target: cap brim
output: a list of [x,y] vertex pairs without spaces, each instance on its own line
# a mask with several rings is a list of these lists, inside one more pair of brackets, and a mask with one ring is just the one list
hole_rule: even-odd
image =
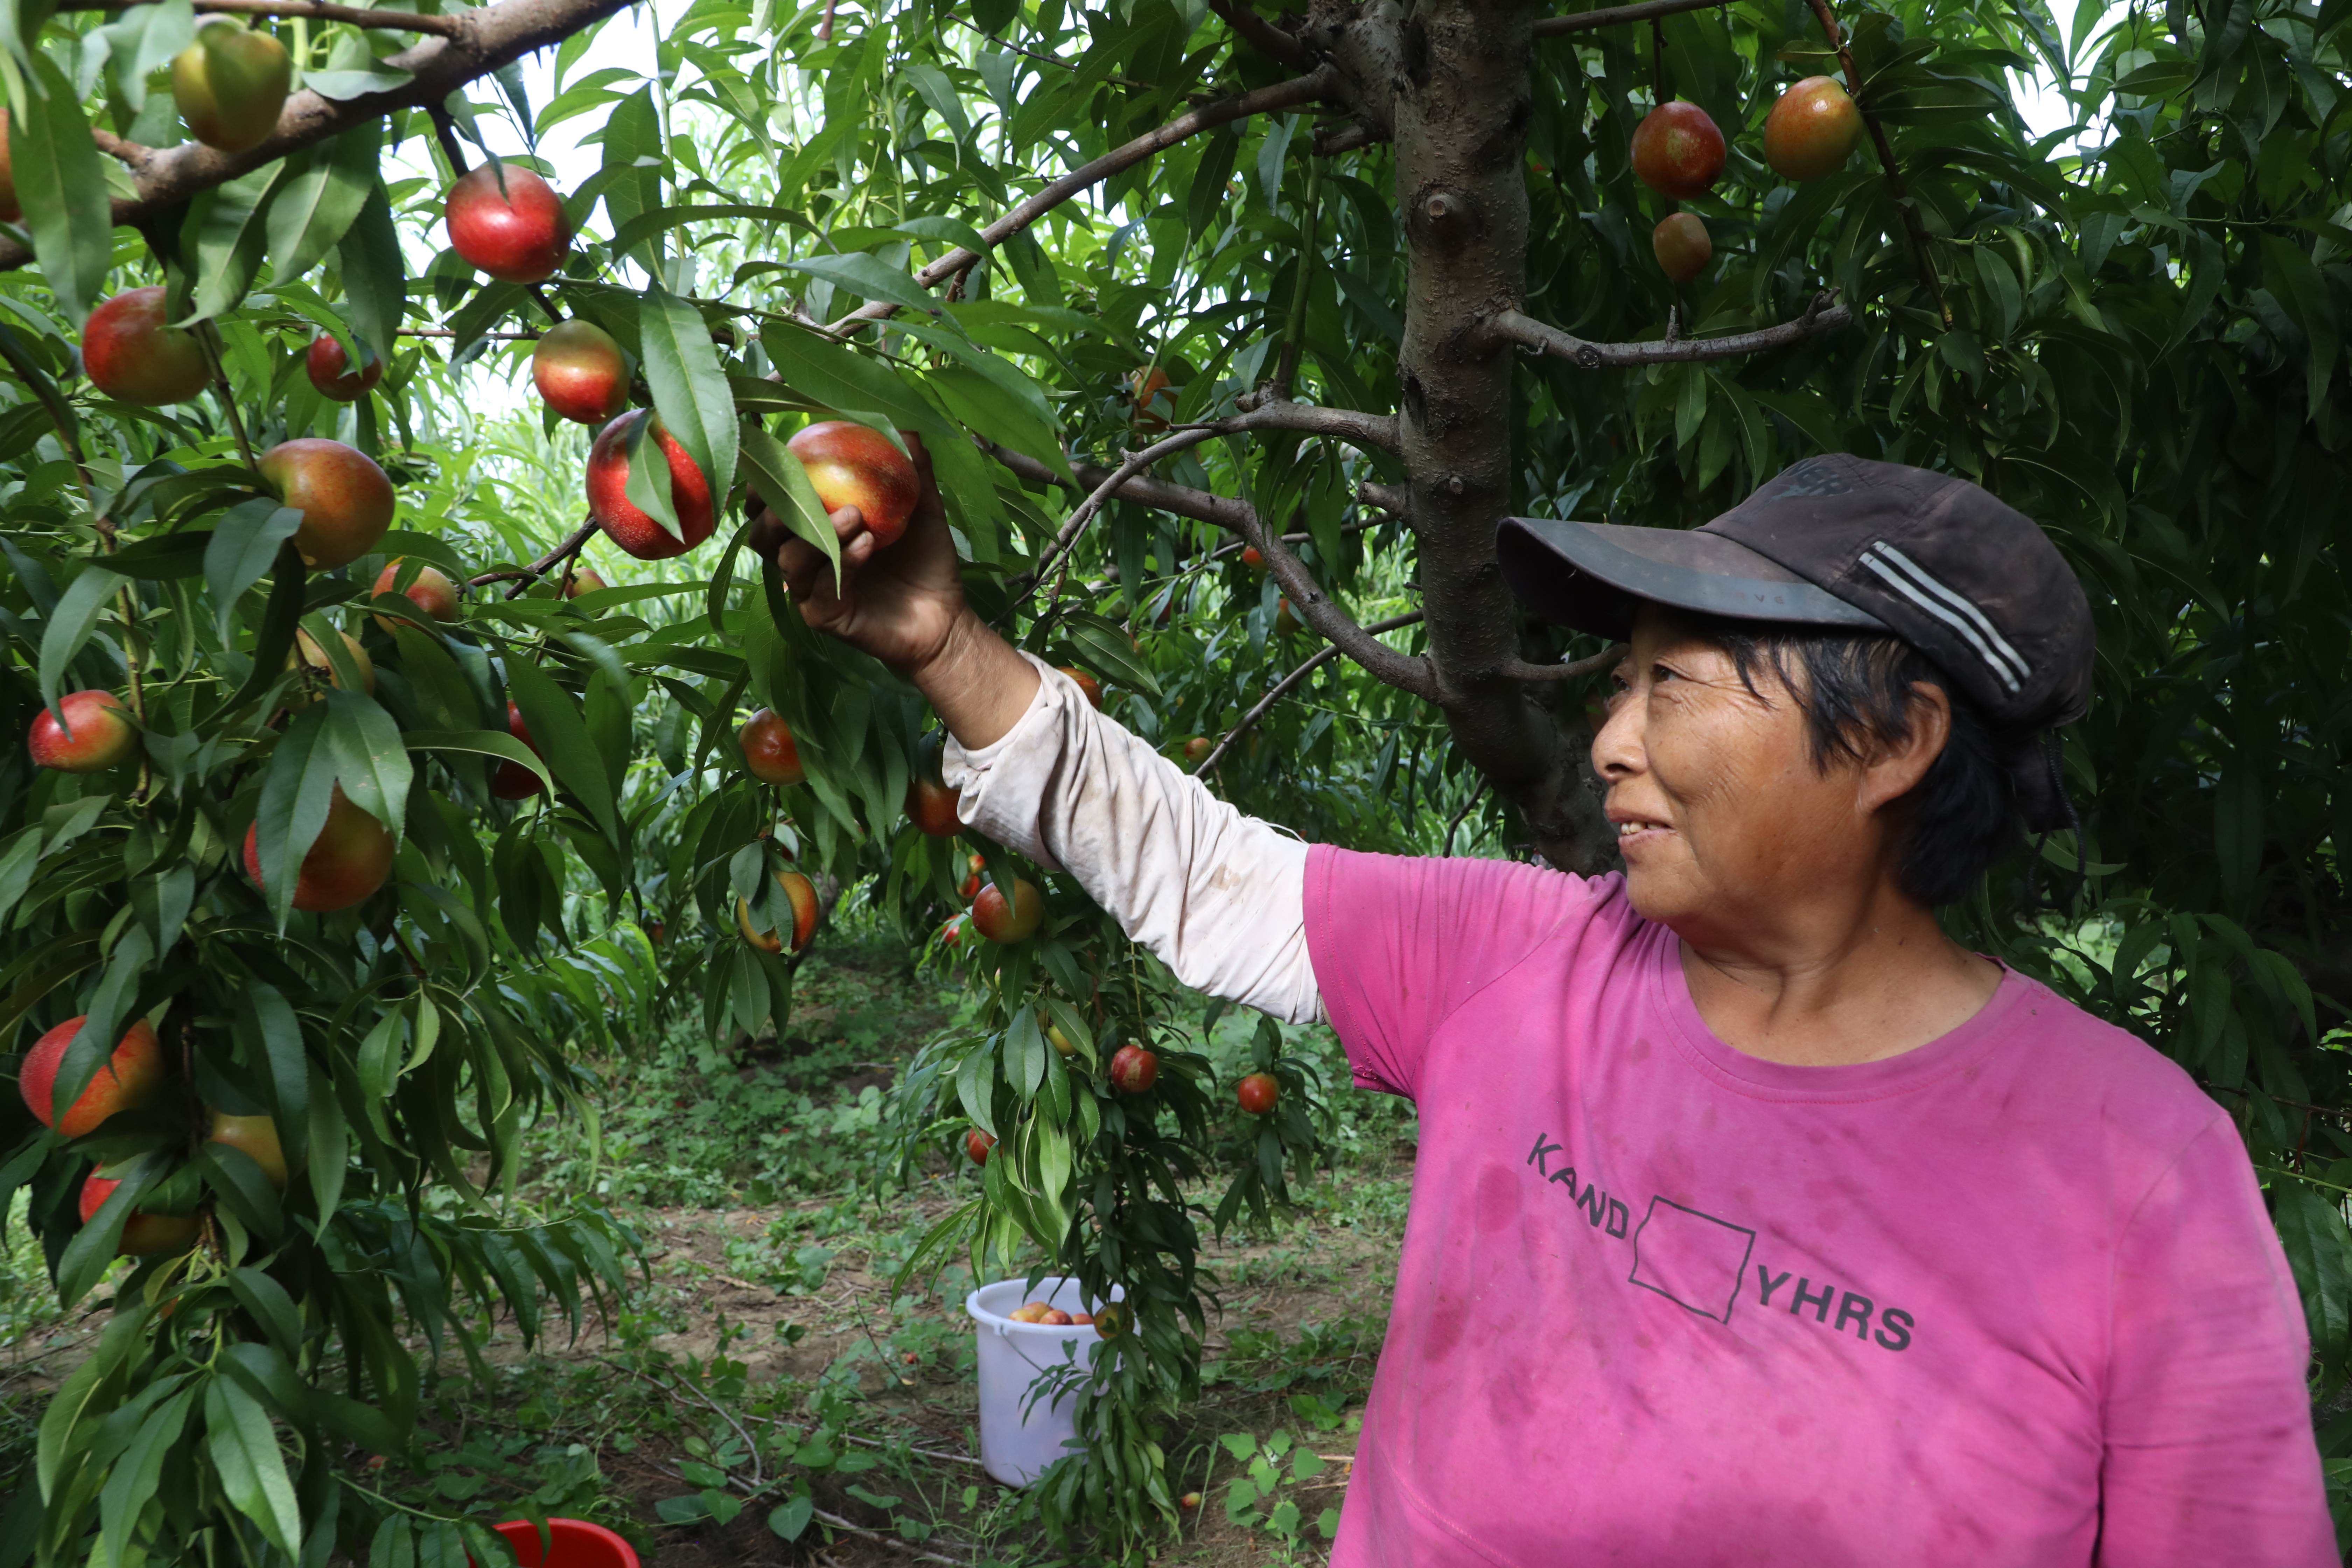
[[1725,618],[1888,632],[1884,622],[1731,539],[1701,531],[1510,517],[1504,519],[1497,538],[1498,561],[1514,595],[1538,615],[1574,628],[1620,639],[1629,637],[1635,610],[1642,601]]

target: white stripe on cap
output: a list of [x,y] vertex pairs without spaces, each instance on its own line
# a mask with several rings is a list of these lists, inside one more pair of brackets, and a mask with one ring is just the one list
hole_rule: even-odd
[[1878,544],[1864,553],[1860,563],[1906,599],[1957,631],[1969,644],[2011,694],[2021,690],[2021,679],[1986,641],[1970,620],[1962,618],[1937,598],[1932,597],[1901,574],[1895,567],[1878,558],[1875,552],[1886,547]]
[[1892,544],[1880,541],[1872,547],[1906,574],[1921,587],[1940,599],[1976,626],[1981,635],[2006,661],[2020,679],[2030,679],[2032,669],[1974,602],[1954,592]]

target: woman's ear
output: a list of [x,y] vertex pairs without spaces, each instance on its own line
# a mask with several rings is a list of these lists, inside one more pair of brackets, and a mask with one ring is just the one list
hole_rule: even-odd
[[1939,685],[1930,682],[1912,682],[1906,710],[1906,727],[1902,734],[1875,741],[1864,761],[1857,804],[1866,815],[1903,796],[1917,786],[1950,739],[1952,720],[1949,696]]

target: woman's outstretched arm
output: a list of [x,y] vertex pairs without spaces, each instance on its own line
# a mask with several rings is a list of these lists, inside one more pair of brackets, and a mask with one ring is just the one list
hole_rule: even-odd
[[961,819],[1047,867],[1066,870],[1188,985],[1302,1023],[1318,1016],[1318,998],[1303,929],[1307,845],[1223,802],[1125,729],[1094,710],[1073,682],[1013,648],[973,615],[963,599],[952,541],[920,441],[908,437],[922,479],[921,500],[904,536],[880,550],[854,507],[833,513],[843,562],[838,583],[824,554],[763,515],[754,547],[773,550],[787,587],[806,621],[888,664],[922,690],[954,737],[945,761]]

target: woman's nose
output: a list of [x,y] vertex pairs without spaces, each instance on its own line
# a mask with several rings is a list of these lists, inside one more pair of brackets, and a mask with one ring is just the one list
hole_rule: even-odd
[[1640,772],[1643,762],[1641,714],[1643,707],[1637,694],[1626,693],[1614,701],[1594,735],[1591,750],[1591,764],[1596,774],[1604,779],[1618,779]]

